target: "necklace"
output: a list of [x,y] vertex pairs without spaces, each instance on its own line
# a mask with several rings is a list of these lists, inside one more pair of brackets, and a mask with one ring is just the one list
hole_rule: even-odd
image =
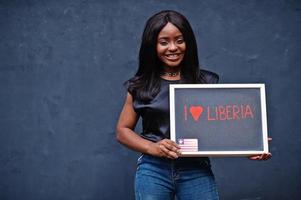
[[162,72],[162,75],[165,76],[174,77],[180,74],[180,71],[176,71],[178,72]]

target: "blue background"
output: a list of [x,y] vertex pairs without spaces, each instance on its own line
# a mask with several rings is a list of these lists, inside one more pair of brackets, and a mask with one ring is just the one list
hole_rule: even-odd
[[0,0],[0,200],[57,200],[133,199],[133,181],[136,161],[138,154],[118,144],[115,139],[115,126],[125,98],[125,90],[121,84],[133,75],[137,68],[138,51],[145,22],[153,14],[163,9],[174,9],[184,14],[190,20],[198,42],[200,63],[205,68],[216,72],[220,75],[222,83],[265,83],[267,91],[267,104],[269,133],[273,140],[270,145],[273,158],[266,162],[251,161],[246,158],[213,158],[212,163],[222,199],[237,200],[285,199],[296,200],[301,197],[301,127],[300,118],[301,96],[300,85],[301,3],[297,0],[223,0],[186,1],[132,0],[99,1],[93,0],[29,0],[25,1]]

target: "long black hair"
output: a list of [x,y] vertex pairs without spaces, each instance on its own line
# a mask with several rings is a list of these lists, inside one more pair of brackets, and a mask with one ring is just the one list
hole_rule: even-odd
[[128,91],[132,94],[135,99],[146,102],[152,100],[157,95],[160,90],[160,82],[161,80],[160,75],[163,70],[163,66],[157,55],[156,47],[157,43],[157,38],[159,33],[165,25],[169,22],[178,28],[183,35],[184,40],[186,44],[186,49],[184,57],[181,63],[181,83],[196,83],[203,82],[200,77],[198,55],[196,40],[192,29],[187,19],[181,14],[175,11],[169,10],[164,10],[154,15],[148,19],[143,32],[139,55],[139,67],[134,77],[128,80],[125,84],[128,88]]

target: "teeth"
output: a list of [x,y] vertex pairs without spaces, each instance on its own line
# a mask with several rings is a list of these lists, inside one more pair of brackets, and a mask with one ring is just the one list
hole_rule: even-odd
[[179,56],[176,54],[171,54],[166,56],[169,58],[177,58]]

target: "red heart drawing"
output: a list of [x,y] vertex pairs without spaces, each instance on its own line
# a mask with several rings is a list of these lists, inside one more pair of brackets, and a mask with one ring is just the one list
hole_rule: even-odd
[[201,106],[190,106],[190,112],[192,115],[195,121],[197,121],[201,115],[203,111],[203,107]]

